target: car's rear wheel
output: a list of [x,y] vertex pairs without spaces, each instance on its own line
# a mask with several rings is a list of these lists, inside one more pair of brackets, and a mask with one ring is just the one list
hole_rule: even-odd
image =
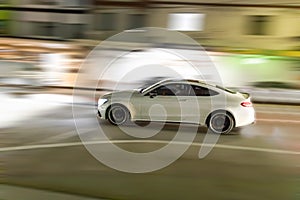
[[120,125],[124,124],[129,121],[130,117],[130,114],[128,110],[125,106],[117,104],[115,104],[110,107],[107,113],[107,118],[110,123],[114,125]]
[[233,118],[231,114],[225,111],[220,111],[212,113],[208,121],[208,127],[213,133],[222,134],[227,134],[233,129],[235,125],[233,124],[235,123]]

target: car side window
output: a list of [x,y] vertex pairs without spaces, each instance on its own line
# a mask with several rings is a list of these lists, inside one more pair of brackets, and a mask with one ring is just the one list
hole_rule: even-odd
[[208,88],[194,85],[192,85],[192,89],[193,89],[191,92],[191,96],[214,96],[219,94],[219,93],[213,90],[209,89]]
[[160,96],[173,96],[176,94],[172,91],[173,90],[165,86],[160,86],[162,87],[157,88],[155,91],[156,94]]
[[186,84],[176,83],[172,83],[174,84],[169,84],[158,87],[158,88],[153,90],[152,92],[155,93],[160,96],[189,96],[190,89],[190,85]]

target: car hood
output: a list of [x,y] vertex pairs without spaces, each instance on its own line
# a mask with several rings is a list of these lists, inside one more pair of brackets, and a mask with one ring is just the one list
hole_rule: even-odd
[[106,94],[100,98],[105,98],[109,99],[114,98],[119,98],[117,99],[121,98],[123,99],[125,98],[129,98],[133,96],[134,95],[138,95],[139,93],[140,95],[139,90],[126,90],[122,91],[119,91],[113,92]]

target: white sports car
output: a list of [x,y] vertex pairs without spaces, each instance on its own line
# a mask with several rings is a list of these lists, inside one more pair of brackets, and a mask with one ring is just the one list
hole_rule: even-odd
[[255,111],[252,105],[249,94],[237,92],[215,85],[207,84],[197,80],[169,80],[171,79],[158,82],[146,88],[136,90],[112,92],[101,97],[98,101],[98,116],[102,119],[108,119],[109,122],[115,125],[121,125],[129,121],[153,121],[194,123],[201,125],[206,125],[212,132],[220,134],[227,134],[235,127],[239,127],[251,124],[255,122]]

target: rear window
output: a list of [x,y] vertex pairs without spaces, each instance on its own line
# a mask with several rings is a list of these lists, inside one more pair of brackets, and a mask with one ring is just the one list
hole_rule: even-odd
[[209,89],[205,87],[198,86],[192,85],[192,87],[193,91],[191,91],[191,95],[202,96],[214,96],[219,94],[219,93],[213,90]]

